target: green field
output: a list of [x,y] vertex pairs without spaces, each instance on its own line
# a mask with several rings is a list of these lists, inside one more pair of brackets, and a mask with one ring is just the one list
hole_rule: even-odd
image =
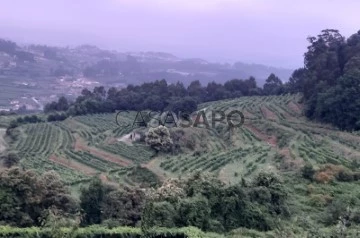
[[[20,164],[26,168],[35,169],[40,172],[53,169],[61,173],[64,180],[71,184],[80,182],[96,174],[102,174],[104,178],[117,182],[124,181],[117,171],[121,171],[125,167],[132,167],[138,165],[148,168],[162,178],[181,175],[199,170],[215,173],[226,183],[235,183],[240,181],[242,177],[249,177],[261,170],[286,171],[293,171],[298,169],[305,163],[310,163],[316,166],[328,163],[353,168],[354,164],[359,164],[360,156],[360,139],[358,135],[339,131],[329,126],[307,121],[302,113],[301,95],[285,95],[283,96],[253,97],[244,97],[237,99],[211,102],[200,105],[200,109],[204,109],[210,122],[211,110],[222,110],[227,113],[233,110],[240,110],[245,116],[245,124],[239,128],[228,130],[226,122],[217,123],[215,128],[189,128],[185,129],[175,128],[170,130],[184,135],[180,144],[183,153],[171,154],[160,154],[156,156],[153,151],[142,142],[136,142],[130,145],[118,140],[123,136],[131,132],[131,128],[120,128],[116,123],[114,114],[100,114],[72,117],[62,122],[40,123],[23,125],[16,129],[18,134],[17,139],[8,143],[8,150],[18,152],[22,159]],[[134,112],[121,119],[131,124],[135,116]]]
[[[6,147],[6,152],[17,152],[21,159],[20,165],[27,169],[32,169],[41,174],[49,170],[56,170],[66,184],[71,185],[74,195],[78,196],[80,187],[87,184],[93,176],[98,176],[105,183],[147,187],[155,186],[165,179],[173,177],[184,177],[197,171],[208,172],[215,175],[226,184],[233,185],[244,180],[250,180],[261,171],[269,171],[282,175],[289,195],[289,208],[293,214],[291,222],[304,228],[304,213],[308,222],[318,224],[331,201],[349,201],[346,199],[360,197],[360,181],[332,180],[332,171],[345,169],[356,172],[360,165],[360,136],[356,133],[344,132],[330,126],[309,121],[303,115],[302,95],[282,95],[284,96],[249,97],[205,103],[199,106],[211,121],[211,110],[223,110],[227,113],[233,110],[240,110],[245,116],[245,123],[241,127],[228,130],[226,122],[217,123],[215,128],[174,128],[170,129],[174,142],[178,147],[177,153],[156,153],[142,141],[126,143],[121,139],[133,130],[129,128],[120,128],[115,121],[116,114],[100,114],[71,117],[61,122],[27,124],[17,127],[12,139],[5,135],[5,129],[1,129],[0,149]],[[314,181],[305,180],[301,174],[301,169],[306,164],[312,164],[315,170],[324,169]],[[132,112],[121,119],[132,124],[136,113]],[[3,117],[0,121],[4,126],[10,121]],[[145,133],[147,128],[138,128],[134,131]],[[319,228],[327,232],[327,228],[320,225]],[[349,204],[359,204],[356,199]]]
[[329,126],[310,122],[302,114],[301,95],[287,95],[283,96],[252,97],[221,101],[202,104],[201,108],[206,110],[209,120],[211,115],[211,110],[223,110],[227,112],[234,110],[241,110],[245,116],[245,122],[243,126],[232,131],[218,129],[226,127],[225,123],[207,132],[208,136],[200,138],[199,143],[209,140],[212,134],[216,134],[218,141],[222,140],[225,147],[215,146],[214,140],[206,141],[207,148],[205,153],[198,155],[181,154],[176,156],[167,156],[159,157],[151,164],[157,169],[167,174],[178,175],[197,170],[213,172],[218,174],[222,180],[228,183],[235,183],[240,181],[242,177],[248,177],[261,170],[288,171],[296,171],[305,163],[312,163],[315,167],[327,163],[344,166],[352,169],[360,160],[360,138],[354,134],[339,131]]
[[45,171],[53,169],[61,174],[64,181],[69,184],[77,184],[78,182],[85,181],[97,174],[101,174],[104,179],[111,173],[125,167],[131,167],[150,160],[153,155],[153,151],[146,146],[140,144],[128,145],[122,142],[116,140],[129,131],[118,127],[115,122],[115,114],[101,114],[90,116],[81,116],[68,119],[62,122],[27,124],[17,128],[17,139],[9,143],[8,150],[17,152],[21,158],[21,166],[28,169],[35,169],[41,173]]

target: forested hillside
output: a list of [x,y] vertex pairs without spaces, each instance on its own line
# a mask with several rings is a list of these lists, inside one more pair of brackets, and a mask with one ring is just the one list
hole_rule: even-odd
[[303,92],[307,105],[306,114],[309,118],[333,124],[342,129],[349,130],[360,130],[360,35],[360,31],[346,39],[336,30],[329,29],[323,31],[316,37],[309,37],[308,40],[310,44],[304,58],[304,68],[295,71],[289,81],[290,92]]
[[[139,226],[146,230],[158,226],[169,228],[195,226],[207,232],[222,232],[230,237],[238,237],[239,234],[255,234],[259,236],[267,234],[277,238],[281,234],[290,234],[299,238],[309,234],[335,234],[346,227],[347,234],[357,234],[360,135],[340,131],[327,125],[309,122],[303,114],[302,94],[264,97],[263,96],[242,97],[237,99],[209,102],[197,106],[204,111],[211,126],[211,110],[222,110],[228,112],[235,109],[242,111],[245,116],[245,125],[234,130],[227,130],[226,123],[217,123],[215,128],[206,129],[205,127],[169,128],[170,150],[155,150],[146,143],[148,127],[124,128],[117,126],[115,113],[75,116],[61,121],[20,124],[18,127],[8,130],[8,136],[5,137],[8,144],[7,154],[3,158],[5,165],[13,168],[3,171],[1,180],[4,181],[5,197],[18,197],[5,203],[14,208],[15,204],[22,207],[20,211],[9,210],[4,223],[18,226],[40,225],[38,219],[55,219],[60,226],[102,224],[104,227],[124,226],[124,225]],[[45,201],[40,189],[51,174],[51,184],[56,184],[68,200],[61,199],[63,204],[49,198]],[[37,202],[29,204],[21,199],[22,190],[18,193],[17,186],[30,194],[28,196],[39,196]],[[131,122],[136,118],[136,111],[121,116],[123,122]],[[30,182],[32,184],[40,183],[33,188],[24,186],[29,176],[39,182]],[[27,206],[36,206],[40,212],[28,214]],[[139,140],[131,141],[129,134],[132,131],[140,135]],[[5,185],[12,180],[11,176],[19,177],[17,185]],[[51,194],[58,193],[52,186],[43,191]],[[15,169],[17,162],[25,171]],[[48,170],[54,170],[62,176],[58,177]],[[31,216],[23,221],[15,218]],[[336,224],[341,221],[346,225],[338,227]],[[31,190],[36,189],[36,194],[30,195]],[[80,224],[78,219],[78,211],[81,212]]]
[[[188,85],[160,80],[121,88],[98,86],[93,89],[82,89],[81,94],[73,100],[63,97],[46,105],[44,112],[30,115],[7,115],[0,117],[0,125],[7,128],[0,133],[1,166],[0,171],[0,237],[78,237],[173,237],[177,238],[222,237],[360,237],[360,138],[359,125],[360,65],[359,59],[360,32],[346,39],[335,30],[325,30],[318,36],[309,38],[310,45],[304,57],[305,67],[295,71],[288,82],[282,82],[276,74],[270,74],[261,88],[253,77],[203,84],[197,80]],[[177,122],[193,122],[184,127],[177,123],[152,126],[154,122],[162,120],[161,111],[171,111],[178,115]],[[239,127],[230,126],[229,120],[234,123],[238,118],[217,118],[214,113],[228,115],[235,111],[241,112]],[[140,124],[135,123],[140,115],[142,119]],[[156,112],[152,118],[148,112]]]

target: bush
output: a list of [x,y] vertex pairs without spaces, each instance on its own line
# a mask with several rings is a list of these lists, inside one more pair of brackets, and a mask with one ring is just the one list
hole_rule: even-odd
[[3,161],[3,165],[7,168],[9,168],[13,166],[18,164],[20,160],[19,156],[15,153],[13,153],[11,152],[6,155],[2,156],[1,159]]
[[315,173],[315,171],[312,165],[310,164],[306,164],[302,169],[302,176],[306,179],[308,179],[312,181],[313,179],[313,177]]
[[160,151],[167,152],[171,150],[173,143],[172,138],[171,140],[169,129],[164,126],[160,126],[155,128],[150,128],[147,134],[146,135],[146,140],[145,138],[146,143],[150,145],[151,147],[157,151]]
[[[71,228],[60,228],[54,235],[54,231],[49,228],[41,228],[37,227],[25,228],[18,228],[6,226],[0,226],[0,237],[9,238],[20,238],[24,237],[31,238],[46,238],[63,237],[86,238],[140,238],[144,237],[144,235],[139,228],[122,227],[112,228],[112,229],[101,226],[93,226],[82,228],[75,229]],[[148,230],[145,237],[158,238],[207,238],[208,236],[198,229],[191,227],[184,227],[186,228],[172,229],[159,228]]]
[[343,170],[345,171],[341,171],[336,175],[336,179],[339,181],[344,182],[349,182],[354,181],[354,176],[352,172],[347,170]]
[[49,122],[56,121],[62,121],[66,119],[67,117],[68,116],[64,113],[60,114],[56,113],[55,114],[51,114],[47,117],[47,121]]

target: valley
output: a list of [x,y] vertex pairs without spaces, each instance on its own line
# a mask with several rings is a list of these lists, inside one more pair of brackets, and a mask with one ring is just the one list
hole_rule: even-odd
[[182,82],[187,85],[192,81],[199,80],[204,84],[210,82],[239,77],[256,77],[260,85],[264,84],[266,78],[271,72],[275,73],[284,80],[288,79],[292,70],[278,68],[255,64],[247,64],[239,62],[234,64],[220,63],[214,63],[199,59],[184,59],[168,53],[156,52],[120,52],[112,50],[106,50],[90,45],[82,45],[74,47],[58,47],[43,45],[21,45],[14,42],[5,40],[0,38],[0,111],[17,110],[24,106],[30,111],[42,111],[45,104],[55,100],[61,96],[74,100],[81,92],[82,88],[92,88],[99,86],[123,88],[130,84],[137,84],[165,78],[171,83]]

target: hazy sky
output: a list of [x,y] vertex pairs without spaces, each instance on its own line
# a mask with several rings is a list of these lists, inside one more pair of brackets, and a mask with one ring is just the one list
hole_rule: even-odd
[[201,57],[212,61],[237,60],[249,63],[259,63],[283,67],[295,68],[303,65],[303,54],[306,50],[307,43],[306,37],[310,35],[317,35],[322,29],[329,28],[339,29],[342,34],[347,37],[360,29],[360,1],[355,0],[199,0],[0,0],[0,36],[25,43],[43,43],[55,45],[68,45],[72,46],[85,43],[97,45],[104,48],[125,51],[162,51],[172,53],[181,57]]

